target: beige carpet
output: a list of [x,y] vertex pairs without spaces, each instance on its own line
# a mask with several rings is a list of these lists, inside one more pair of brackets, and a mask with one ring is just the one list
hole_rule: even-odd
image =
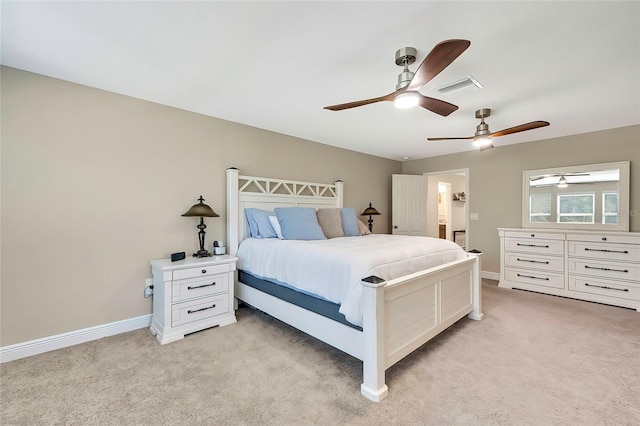
[[464,319],[386,372],[390,397],[377,405],[360,396],[361,362],[246,306],[238,311],[238,324],[204,331],[163,347],[144,329],[8,363],[1,365],[1,424],[8,425],[72,424],[87,425],[253,425],[328,424],[367,425],[397,424],[530,425],[563,424],[570,425],[640,425],[640,313],[631,310],[496,287],[494,281],[484,281],[484,322]]

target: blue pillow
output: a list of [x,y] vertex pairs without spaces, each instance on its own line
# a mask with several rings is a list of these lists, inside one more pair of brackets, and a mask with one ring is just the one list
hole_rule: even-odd
[[273,212],[263,210],[255,208],[245,208],[245,214],[249,227],[249,236],[255,238],[277,238],[277,235],[270,222],[269,216],[273,215]]
[[317,220],[315,209],[302,207],[289,207],[287,208],[275,208],[274,210],[281,228],[282,237],[286,240],[324,240],[326,238]]
[[360,236],[357,220],[354,209],[352,208],[342,208],[340,211],[343,231],[345,236]]

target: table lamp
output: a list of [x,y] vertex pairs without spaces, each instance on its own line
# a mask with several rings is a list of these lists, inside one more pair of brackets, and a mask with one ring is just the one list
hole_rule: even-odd
[[369,217],[368,223],[369,231],[372,232],[373,221],[372,216],[375,215],[380,215],[380,213],[374,208],[373,208],[371,203],[369,203],[369,207],[366,208],[360,216],[364,216],[368,215]]
[[199,203],[195,204],[185,213],[181,216],[188,217],[200,217],[200,222],[197,227],[199,230],[198,234],[200,249],[192,255],[195,257],[209,257],[213,254],[209,252],[204,248],[205,240],[205,230],[206,226],[204,223],[203,217],[219,217],[219,215],[213,211],[211,207],[204,203],[204,199],[200,195]]

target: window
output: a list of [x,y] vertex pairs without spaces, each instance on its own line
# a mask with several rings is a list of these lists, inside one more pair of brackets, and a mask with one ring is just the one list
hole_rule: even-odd
[[592,192],[591,194],[566,194],[558,195],[558,208],[557,223],[594,223],[595,200],[595,196]]
[[529,214],[530,216],[530,222],[535,223],[547,223],[551,222],[551,194],[532,194],[530,197],[530,204],[529,202],[530,210]]
[[602,207],[603,205],[602,222],[604,224],[618,224],[618,192],[603,192],[603,198]]

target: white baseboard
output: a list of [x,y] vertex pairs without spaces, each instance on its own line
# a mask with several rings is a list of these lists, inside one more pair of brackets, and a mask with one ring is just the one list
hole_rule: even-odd
[[124,320],[83,329],[56,335],[2,347],[0,347],[0,363],[7,362],[26,357],[87,342],[114,335],[143,328],[150,326],[152,315],[150,314]]
[[481,278],[489,279],[497,281],[501,280],[500,279],[500,273],[494,272],[485,271],[481,271]]

